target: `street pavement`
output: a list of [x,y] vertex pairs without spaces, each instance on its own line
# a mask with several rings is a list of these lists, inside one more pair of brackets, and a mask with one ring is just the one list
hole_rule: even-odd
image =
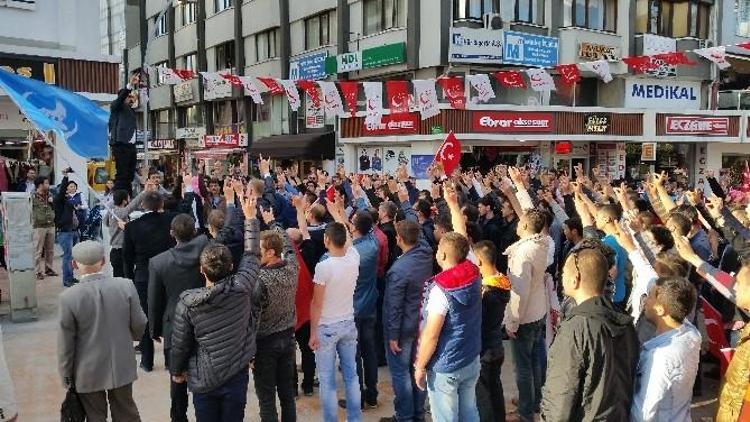
[[[57,298],[63,288],[59,277],[49,277],[36,283],[39,306],[39,319],[33,322],[21,323],[10,323],[8,283],[7,273],[0,269],[0,289],[3,293],[0,305],[0,323],[2,327],[6,358],[14,384],[19,408],[19,422],[48,422],[59,421],[59,409],[65,393],[57,371],[57,357],[56,352],[58,307]],[[155,367],[153,372],[145,373],[139,367],[138,378],[133,387],[134,395],[143,422],[169,422],[169,379],[164,367],[163,348],[157,343]],[[379,408],[363,412],[363,421],[377,421],[380,417],[393,416],[393,394],[388,370],[384,367],[379,369]],[[704,377],[704,397],[694,399],[693,421],[712,421],[716,410],[717,381]],[[517,393],[514,379],[510,347],[506,343],[506,358],[502,372],[502,378],[509,420],[517,420],[511,400]],[[321,421],[321,415],[317,395],[310,397],[300,396],[297,402],[298,421]],[[246,421],[259,421],[258,404],[251,376],[246,411]],[[339,377],[339,396],[343,398],[342,382]],[[189,419],[195,421],[190,401]],[[344,421],[345,413],[340,410],[339,419]]]

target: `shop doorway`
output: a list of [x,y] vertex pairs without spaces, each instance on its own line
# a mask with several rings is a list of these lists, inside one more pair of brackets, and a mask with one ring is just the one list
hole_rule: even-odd
[[590,170],[590,161],[588,157],[562,157],[558,156],[557,160],[555,162],[555,166],[556,170],[561,171],[567,172],[568,175],[574,175],[574,170],[573,170],[576,165],[581,164],[585,173],[588,173]]

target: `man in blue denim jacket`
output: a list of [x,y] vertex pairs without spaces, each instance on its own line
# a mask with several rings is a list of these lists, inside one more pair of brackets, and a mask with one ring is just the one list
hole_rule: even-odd
[[645,315],[656,327],[656,336],[642,345],[635,383],[635,394],[631,410],[631,421],[691,421],[690,410],[693,387],[698,369],[701,337],[696,328],[685,319],[695,305],[696,299],[695,289],[685,278],[660,278],[648,294],[644,308]]

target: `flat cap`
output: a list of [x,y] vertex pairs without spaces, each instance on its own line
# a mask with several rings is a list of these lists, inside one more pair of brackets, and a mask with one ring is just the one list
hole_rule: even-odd
[[101,243],[89,240],[78,243],[74,246],[72,252],[73,260],[79,264],[86,266],[89,266],[97,264],[101,262],[105,255],[104,247]]

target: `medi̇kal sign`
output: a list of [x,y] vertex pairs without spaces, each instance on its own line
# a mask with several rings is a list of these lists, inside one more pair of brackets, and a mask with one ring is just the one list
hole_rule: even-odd
[[416,113],[403,114],[387,115],[383,115],[380,124],[370,124],[364,123],[363,132],[363,136],[401,135],[406,134],[414,134],[418,133],[419,127],[419,115]]
[[701,83],[690,81],[675,81],[658,79],[642,78],[633,78],[626,81],[624,106],[628,108],[665,109],[678,109],[682,110],[689,109],[700,109],[701,103]]
[[670,135],[692,135],[715,136],[727,136],[729,127],[729,117],[712,117],[690,116],[666,116],[665,134]]
[[472,114],[472,128],[474,132],[499,133],[529,133],[552,132],[554,129],[554,113],[525,112],[485,111],[474,111]]

